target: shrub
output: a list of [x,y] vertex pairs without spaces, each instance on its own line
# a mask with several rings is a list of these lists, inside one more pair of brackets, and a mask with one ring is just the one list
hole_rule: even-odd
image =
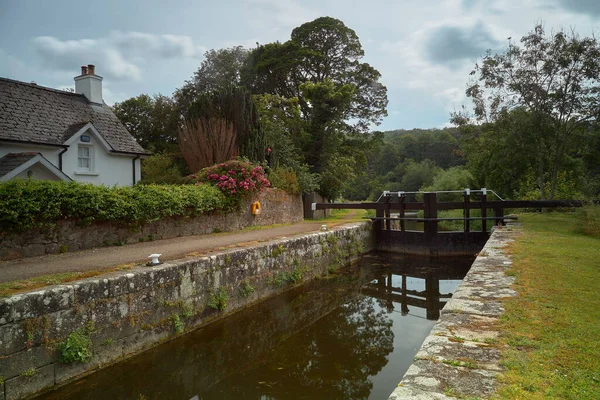
[[264,189],[270,186],[269,180],[265,177],[265,173],[263,167],[257,164],[252,163],[246,159],[236,159],[202,169],[198,174],[190,176],[190,179],[196,181],[196,185],[201,185],[207,183],[217,188],[229,198],[233,200],[238,205],[244,197],[246,198],[256,193],[262,193]]
[[[420,190],[425,191],[453,191],[471,187],[474,185],[474,180],[473,176],[466,168],[460,166],[454,167],[445,170],[440,170],[435,174],[432,185],[422,187]],[[438,201],[462,201],[462,194],[456,193],[440,193],[438,197]]]
[[228,210],[232,208],[231,201],[224,196],[222,192],[209,185],[202,186],[184,185],[138,185],[131,187],[110,187],[74,182],[25,180],[17,179],[0,183],[0,232],[17,232],[53,224],[60,220],[73,219],[80,223],[88,223],[99,221],[133,224],[152,222],[164,217],[177,216],[195,216],[212,211]]
[[271,169],[269,175],[269,179],[272,186],[278,188],[287,192],[287,193],[294,194],[300,193],[301,190],[296,173],[292,169],[283,167],[278,167],[280,168]]
[[580,218],[582,222],[582,228],[584,233],[590,236],[600,238],[600,205],[587,205],[582,208],[580,212]]
[[148,184],[152,183],[159,184],[179,184],[183,183],[185,179],[182,175],[178,167],[174,162],[173,158],[166,154],[156,154],[142,160],[141,168],[142,172],[142,179],[139,183]]

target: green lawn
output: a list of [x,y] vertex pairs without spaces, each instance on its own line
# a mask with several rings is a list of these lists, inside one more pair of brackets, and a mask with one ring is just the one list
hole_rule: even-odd
[[514,262],[507,274],[516,276],[518,296],[505,301],[506,313],[501,319],[502,342],[506,345],[501,363],[507,368],[500,381],[497,397],[511,399],[600,399],[600,238],[597,231],[588,228],[590,215],[598,217],[598,208],[591,208],[574,213],[562,213],[524,214],[518,218],[523,224],[524,233],[508,247]]

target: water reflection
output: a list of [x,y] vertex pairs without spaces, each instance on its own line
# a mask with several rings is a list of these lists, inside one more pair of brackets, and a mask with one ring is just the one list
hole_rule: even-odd
[[339,399],[387,398],[409,365],[416,351],[431,328],[441,308],[468,269],[471,260],[452,260],[452,267],[431,260],[383,255],[368,255],[361,265],[342,275],[311,282],[173,341],[43,396],[50,399],[130,399],[135,398],[158,399]]

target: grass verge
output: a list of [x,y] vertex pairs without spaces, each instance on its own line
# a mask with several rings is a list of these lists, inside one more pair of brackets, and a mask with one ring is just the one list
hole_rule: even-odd
[[518,218],[523,222],[524,234],[508,248],[512,254],[514,263],[508,273],[516,277],[515,288],[519,295],[504,302],[506,311],[501,321],[502,340],[507,346],[503,353],[502,363],[506,369],[500,380],[497,398],[506,399],[600,399],[600,293],[597,288],[600,277],[600,265],[598,260],[600,245],[600,238],[584,234],[582,213],[555,213],[525,214]]
[[134,268],[137,264],[123,264],[109,269],[95,270],[83,272],[72,272],[52,274],[31,278],[23,280],[0,283],[0,297],[6,297],[15,294],[51,285],[56,285],[64,283],[119,271],[128,270]]
[[326,217],[313,219],[309,220],[305,220],[305,222],[354,222],[363,221],[363,217],[367,216],[367,210],[361,209],[332,209],[330,216]]

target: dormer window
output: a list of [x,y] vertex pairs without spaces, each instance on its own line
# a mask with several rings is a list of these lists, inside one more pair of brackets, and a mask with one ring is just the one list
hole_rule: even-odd
[[78,171],[91,172],[93,171],[93,149],[91,145],[78,144]]

